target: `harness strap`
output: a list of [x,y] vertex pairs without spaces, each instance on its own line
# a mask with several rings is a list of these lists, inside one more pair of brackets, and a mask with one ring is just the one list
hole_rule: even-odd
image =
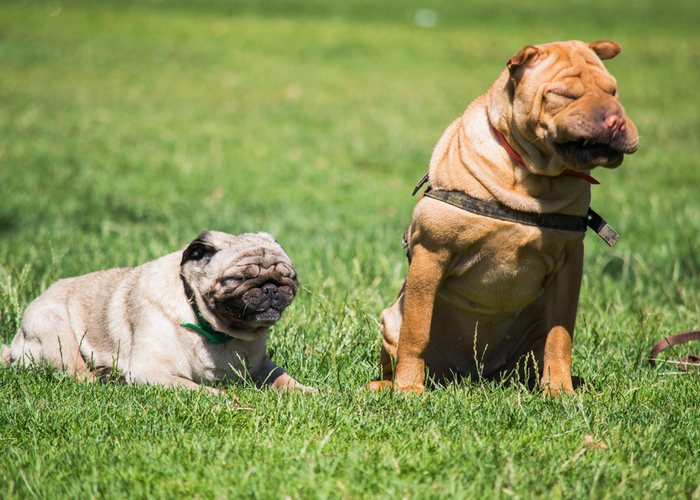
[[444,202],[469,212],[488,217],[516,223],[564,231],[585,232],[590,226],[610,247],[616,242],[619,236],[600,215],[589,207],[587,216],[578,216],[554,213],[550,214],[541,214],[516,210],[499,203],[481,200],[472,197],[460,191],[432,190],[429,186],[424,193],[425,196]]
[[415,186],[411,196],[415,196],[415,195],[424,184],[428,182],[429,178],[429,172],[427,172],[418,182]]
[[587,217],[560,214],[541,214],[516,210],[495,202],[486,201],[474,198],[462,192],[456,191],[448,191],[428,189],[424,194],[424,196],[439,200],[475,214],[506,221],[527,225],[565,231],[585,232],[587,228]]
[[[700,340],[700,330],[696,330],[694,331],[689,331],[669,336],[664,338],[652,347],[648,360],[653,367],[658,359],[656,357],[660,352],[669,347],[696,340]],[[700,367],[700,356],[694,354],[690,354],[680,358],[679,369],[682,371],[688,371],[689,368],[693,366]]]
[[[588,227],[592,228],[611,248],[619,238],[619,235],[599,214],[589,207],[587,215],[581,218],[577,216],[570,216],[562,214],[540,214],[518,211],[497,203],[479,200],[459,191],[450,191],[432,190],[429,184],[424,195],[440,200],[476,214],[523,224],[568,231],[585,232]],[[419,191],[421,187],[429,181],[429,171],[416,184],[412,193],[412,197]],[[404,249],[407,245],[406,234],[402,243]],[[583,220],[583,227],[580,228],[579,218]],[[574,171],[566,171],[563,175],[574,175],[567,173]],[[494,132],[499,135],[497,130],[493,128]],[[450,194],[436,194],[438,193],[452,193]],[[594,183],[599,183],[593,179]]]

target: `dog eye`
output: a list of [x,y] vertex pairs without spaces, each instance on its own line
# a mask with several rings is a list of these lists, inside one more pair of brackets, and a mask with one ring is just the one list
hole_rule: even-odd
[[275,267],[275,271],[281,275],[287,277],[293,278],[294,273],[293,269],[290,269],[290,267],[283,263],[278,263]]
[[571,94],[559,92],[560,91],[550,91],[545,94],[547,98],[560,101],[560,102],[565,101],[569,102],[578,99],[578,97]]
[[184,250],[182,255],[181,266],[190,261],[198,262],[208,257],[210,257],[216,253],[216,249],[213,247],[199,240],[195,240]]
[[255,265],[250,265],[243,271],[246,278],[253,278],[257,277],[260,273],[260,269],[259,266]]
[[189,255],[190,259],[193,260],[200,260],[205,254],[205,250],[201,248],[195,248]]

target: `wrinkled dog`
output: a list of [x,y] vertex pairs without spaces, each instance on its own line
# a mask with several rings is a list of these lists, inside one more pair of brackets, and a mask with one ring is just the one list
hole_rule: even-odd
[[441,382],[461,377],[495,379],[516,372],[527,379],[538,378],[541,387],[551,396],[574,390],[571,368],[572,343],[582,276],[584,232],[589,225],[612,245],[610,229],[588,217],[593,179],[588,173],[595,167],[614,168],[621,164],[624,156],[638,150],[638,131],[621,106],[615,79],[607,72],[601,60],[615,58],[621,47],[609,40],[587,44],[575,41],[525,47],[508,61],[506,68],[487,93],[473,102],[462,115],[449,126],[435,148],[427,177],[430,186],[417,203],[406,237],[410,264],[407,279],[396,303],[384,311],[381,318],[383,380],[370,383],[370,389],[391,388],[419,392],[424,388],[426,368],[430,377]]
[[94,379],[109,373],[113,367],[128,381],[194,389],[221,379],[239,379],[249,374],[257,384],[266,384],[278,389],[307,389],[269,359],[266,353],[268,331],[294,299],[298,285],[291,259],[273,237],[266,233],[235,235],[212,231],[201,233],[187,248],[134,268],[116,268],[58,281],[27,307],[19,330],[10,347],[5,346],[3,357],[6,364],[45,363],[80,378]]

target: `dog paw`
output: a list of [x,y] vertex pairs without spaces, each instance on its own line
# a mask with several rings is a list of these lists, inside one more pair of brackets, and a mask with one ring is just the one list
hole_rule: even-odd
[[381,380],[379,381],[373,381],[368,384],[367,389],[371,391],[380,391],[393,388],[393,383],[389,380]]
[[318,393],[318,390],[312,387],[303,385],[285,373],[281,376],[276,379],[272,384],[273,389],[281,392],[292,391],[296,391],[308,393]]
[[418,394],[422,393],[425,389],[422,384],[415,384],[408,386],[396,386],[392,381],[388,380],[383,380],[379,381],[374,381],[368,384],[367,389],[373,391],[380,391],[389,389],[393,389],[402,391],[406,393],[414,393]]
[[547,383],[543,382],[540,387],[544,390],[545,397],[552,398],[558,398],[562,393],[567,394],[573,394],[574,392],[573,387],[560,384],[559,386],[555,386],[555,385],[551,383]]
[[414,385],[407,386],[403,386],[399,387],[400,390],[406,393],[411,393],[420,394],[424,392],[425,388],[422,384],[412,384]]

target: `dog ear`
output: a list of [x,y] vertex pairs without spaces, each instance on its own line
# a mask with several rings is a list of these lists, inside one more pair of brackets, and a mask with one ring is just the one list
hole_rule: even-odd
[[611,59],[618,55],[621,51],[621,47],[617,44],[613,42],[603,40],[605,41],[599,41],[588,44],[589,48],[595,52],[601,60]]
[[507,67],[512,77],[519,79],[522,77],[522,69],[523,69],[538,59],[542,53],[540,49],[534,46],[526,46],[509,60],[507,63]]
[[205,230],[193,241],[188,246],[183,252],[181,263],[181,266],[190,261],[199,261],[206,257],[216,253],[217,249],[208,242],[209,233]]

